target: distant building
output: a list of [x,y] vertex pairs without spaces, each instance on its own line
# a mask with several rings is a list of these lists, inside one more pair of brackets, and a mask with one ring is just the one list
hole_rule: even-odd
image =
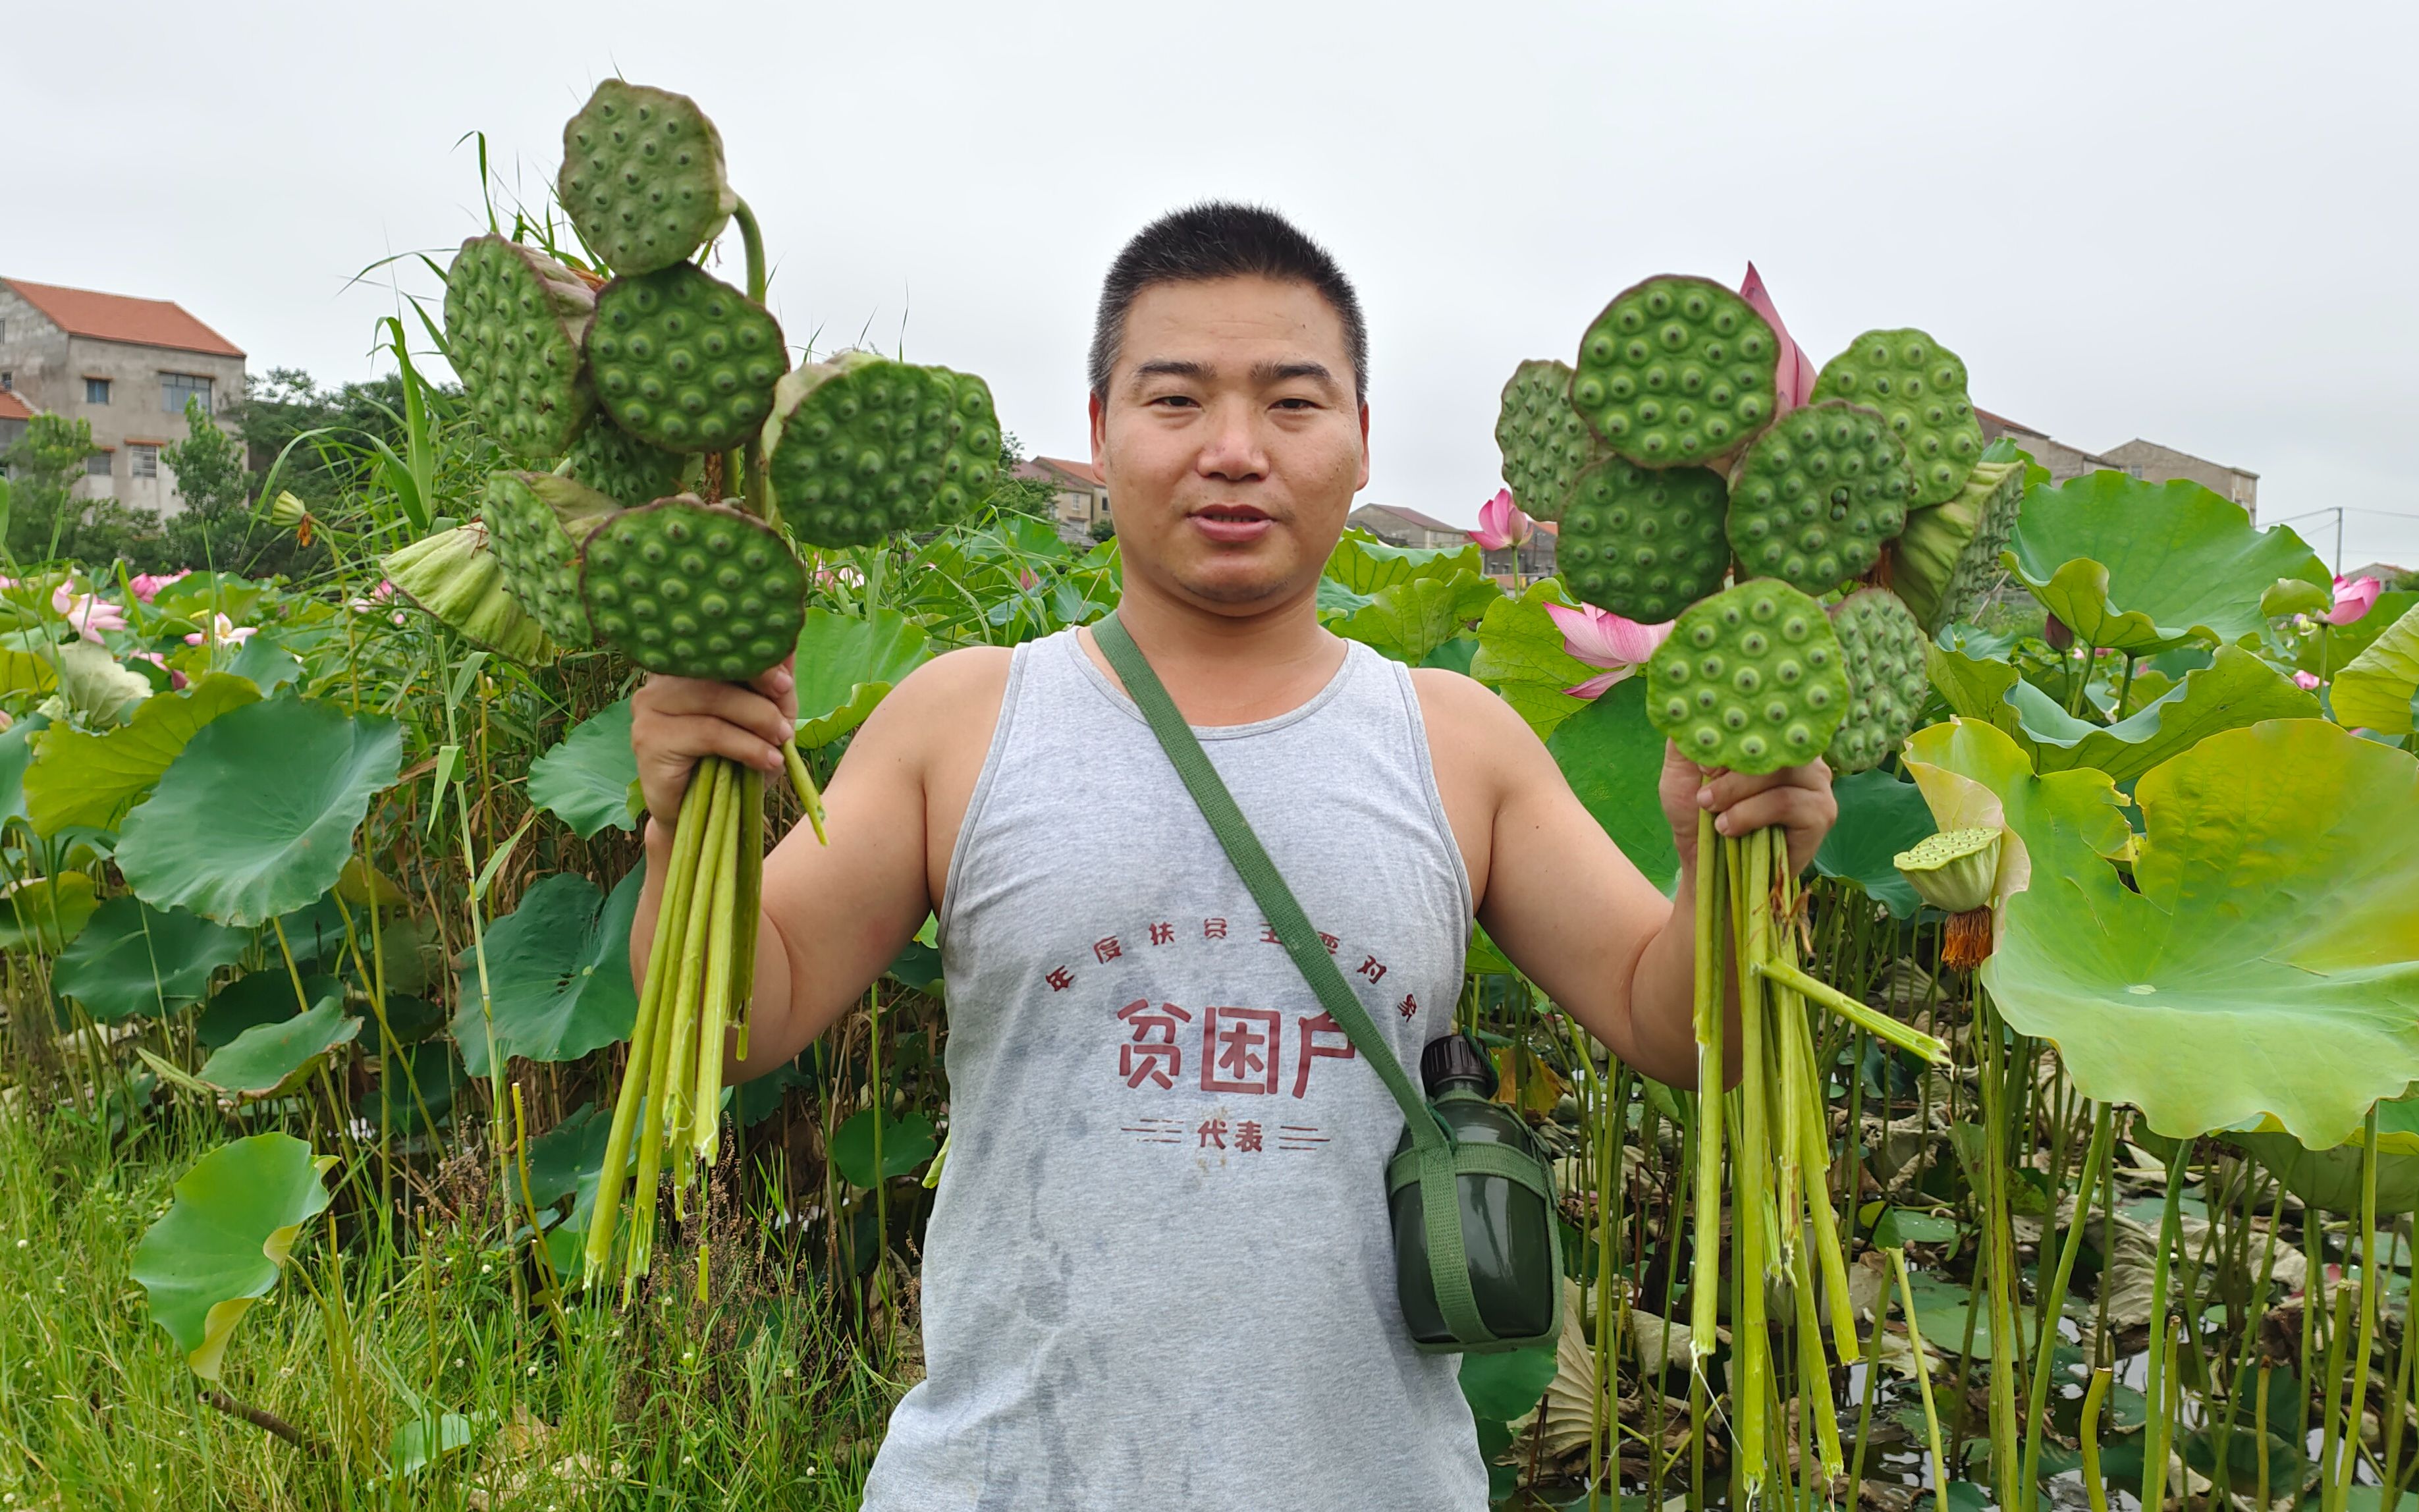
[[161,462],[161,447],[187,439],[187,401],[195,400],[232,433],[231,411],[245,391],[245,353],[172,301],[113,295],[0,278],[0,385],[19,407],[88,421],[96,446],[78,496],[112,499],[168,515],[183,507],[172,473]]
[[1013,470],[1016,477],[1044,482],[1054,490],[1054,519],[1065,534],[1087,535],[1096,521],[1113,521],[1108,486],[1091,463],[1048,457],[1034,457]]
[[11,392],[0,390],[0,454],[5,454],[23,433],[35,411],[21,396]]
[[1558,525],[1554,522],[1536,520],[1527,541],[1516,547],[1483,552],[1484,569],[1487,575],[1507,581],[1516,575],[1524,581],[1553,575],[1557,569]]
[[2115,460],[2066,444],[2024,424],[1977,408],[1975,411],[1986,443],[2008,438],[2051,473],[2051,481],[2057,485],[2099,470],[2122,470]]
[[2146,440],[2136,439],[2112,448],[2104,455],[2136,479],[2163,483],[2182,477],[2196,482],[2246,509],[2256,523],[2257,473],[2238,467],[2213,462]]
[[1351,511],[1347,522],[1392,545],[1423,549],[1454,548],[1470,544],[1467,531],[1404,506],[1369,503]]

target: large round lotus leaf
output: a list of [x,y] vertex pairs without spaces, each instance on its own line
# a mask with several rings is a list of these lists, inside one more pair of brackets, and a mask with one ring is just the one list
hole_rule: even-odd
[[556,652],[537,620],[515,598],[505,585],[502,567],[490,548],[485,523],[473,522],[433,534],[381,559],[381,571],[406,599],[460,634],[517,662],[534,663],[552,659]]
[[611,77],[601,82],[582,109],[565,123],[558,197],[582,239],[616,273],[644,273],[678,263],[718,233],[738,204],[727,180],[719,133],[691,99]]
[[638,823],[629,807],[628,793],[639,773],[631,742],[632,705],[624,698],[572,728],[563,740],[530,764],[527,785],[531,804],[558,815],[584,840],[608,827],[632,831]]
[[1502,475],[1520,509],[1536,518],[1559,522],[1579,472],[1600,454],[1601,447],[1569,399],[1572,370],[1560,361],[1535,360],[1521,363],[1502,389],[1495,434],[1501,455]]
[[494,235],[467,239],[448,271],[444,312],[448,357],[483,427],[501,448],[528,458],[560,457],[589,417],[593,401],[581,366],[581,345],[596,299],[578,276],[540,252]]
[[773,406],[775,386],[788,366],[779,328],[763,307],[690,264],[677,263],[651,273],[619,277],[598,293],[586,349],[599,402],[614,423],[641,441],[676,452],[727,451],[755,435]]
[[2259,633],[2268,622],[2261,602],[2284,579],[2325,586],[2333,576],[2315,553],[2287,526],[2255,529],[2245,509],[2186,479],[2153,485],[2109,470],[2027,491],[2002,563],[2084,644],[2142,655],[2201,640],[2230,643]]
[[871,544],[895,532],[931,530],[961,519],[991,495],[998,478],[999,429],[988,385],[977,376],[895,362],[864,352],[847,352],[829,362],[802,368],[782,380],[766,435],[768,479],[786,525],[802,540],[826,548]]
[[208,1086],[243,1099],[273,1098],[293,1090],[321,1064],[322,1057],[358,1038],[364,1022],[343,1013],[340,995],[331,995],[318,998],[309,1011],[249,1027],[229,1043],[212,1054],[195,1074]]
[[406,1138],[430,1134],[430,1119],[441,1127],[449,1121],[455,1100],[470,1079],[457,1047],[448,1040],[404,1046],[377,1058],[375,1086],[359,1100],[356,1110],[376,1129],[385,1129]]
[[2020,458],[2003,462],[1986,459],[1976,464],[1957,496],[1937,506],[1914,510],[1893,548],[1892,585],[1927,630],[1934,631],[1970,613],[2002,574],[2001,554],[2013,530],[2027,484],[2026,464]]
[[606,496],[622,507],[633,507],[679,492],[690,459],[683,454],[653,446],[624,432],[607,417],[599,417],[584,428],[572,445],[567,459],[569,478]]
[[2008,902],[2001,939],[1982,976],[2011,1026],[2055,1042],[2082,1093],[2100,1101],[2133,1103],[2159,1134],[2183,1138],[2268,1117],[2304,1143],[2320,1148],[2352,1137],[2372,1102],[2400,1095],[2419,1075],[2419,763],[2319,719],[2274,720],[2213,734],[2142,777],[2134,793],[2148,829],[2136,844],[2130,889],[2105,858],[2123,848],[2121,800],[2107,776],[2088,769],[2033,777],[2022,749],[1996,729],[1964,719],[1918,733],[1909,756],[1989,787],[2030,855],[2030,885]]
[[589,645],[593,638],[578,588],[578,545],[596,524],[618,509],[611,498],[568,479],[543,473],[509,471],[491,474],[483,499],[481,518],[487,530],[489,548],[502,570],[504,586],[554,640],[569,648]]
[[1651,661],[1647,707],[1654,723],[1690,761],[1755,776],[1812,761],[1822,755],[1847,712],[1849,688],[1842,668],[1841,644],[1823,610],[1811,598],[1778,580],[1759,579],[1736,586],[1687,610]]
[[8,887],[0,899],[0,949],[34,951],[55,956],[78,938],[98,907],[93,879],[84,872],[70,871],[26,880]]
[[1575,795],[1634,865],[1659,888],[1669,889],[1677,874],[1679,860],[1656,790],[1665,751],[1665,738],[1646,717],[1644,680],[1634,676],[1619,681],[1554,730],[1547,745]]
[[1867,331],[1820,370],[1811,397],[1817,400],[1843,399],[1880,411],[1905,446],[1914,478],[1911,502],[1918,506],[1942,502],[1955,497],[1983,453],[1983,440],[1967,393],[1967,371],[1962,360],[1919,330]]
[[1587,702],[1570,695],[1566,689],[1594,678],[1603,671],[1569,655],[1564,633],[1545,607],[1550,602],[1572,606],[1575,602],[1560,579],[1544,579],[1531,584],[1520,597],[1504,596],[1489,605],[1482,618],[1468,675],[1496,690],[1521,717],[1542,742],[1549,739],[1559,724],[1587,708]]
[[[2323,1149],[2310,1149],[2286,1134],[2235,1133],[2226,1136],[2248,1151],[2307,1206],[2346,1217],[2356,1217],[2363,1211],[2363,1147],[2357,1141]],[[2419,1204],[2419,1155],[2380,1153],[2377,1177],[2377,1210],[2380,1215],[2405,1213]]]
[[1775,414],[1780,342],[1769,326],[1740,296],[1708,280],[1669,275],[1651,278],[1617,295],[1582,335],[1571,389],[1572,403],[1611,451],[1641,464],[1656,467],[1702,464],[1734,451],[1768,424]]
[[1565,505],[1556,547],[1558,572],[1578,599],[1642,624],[1666,624],[1690,604],[1719,590],[1730,566],[1730,548],[1723,532],[1729,489],[1721,475],[1704,468],[1647,469],[1617,456],[1588,465],[1577,477]]
[[1849,692],[1848,712],[1825,754],[1834,774],[1850,774],[1872,768],[1896,750],[1913,728],[1931,693],[1926,671],[1927,639],[1907,608],[1887,589],[1866,589],[1851,594],[1827,611],[1841,642]]
[[684,496],[614,515],[596,529],[583,545],[582,594],[599,639],[643,668],[680,676],[741,681],[752,677],[789,656],[801,628],[805,571],[786,539],[763,522],[732,509]]
[[934,1154],[937,1145],[934,1128],[923,1114],[911,1112],[898,1119],[884,1111],[880,1118],[880,1167],[877,1179],[875,1165],[876,1109],[866,1108],[847,1119],[833,1134],[830,1152],[834,1166],[854,1185],[871,1189],[879,1180],[910,1175]]
[[1503,595],[1501,586],[1492,579],[1467,573],[1451,579],[1423,578],[1383,589],[1350,614],[1329,622],[1329,628],[1341,637],[1361,641],[1392,659],[1417,667],[1428,655],[1479,620],[1491,603]]
[[1363,601],[1384,589],[1422,578],[1450,579],[1465,573],[1484,574],[1483,551],[1472,542],[1443,548],[1419,548],[1392,546],[1357,528],[1347,529],[1332,552],[1323,575]]
[[2334,715],[2346,726],[2368,728],[2381,734],[2408,734],[2419,719],[2419,608],[2413,608],[2385,630],[2336,675],[2330,692]]
[[244,974],[213,994],[194,1022],[195,1039],[203,1046],[215,1051],[230,1045],[246,1031],[264,1025],[283,1024],[299,1016],[305,999],[314,1004],[341,997],[343,989],[336,977],[306,971],[302,977],[299,997],[294,980],[281,966]]
[[184,691],[145,699],[127,724],[100,735],[55,723],[41,731],[23,779],[27,816],[37,832],[49,837],[69,825],[114,829],[130,805],[152,785],[195,732],[228,709],[257,701],[262,695],[251,681],[229,672],[204,674]]
[[52,983],[56,992],[78,1002],[94,1020],[107,1022],[137,1014],[163,1014],[201,999],[215,970],[237,962],[249,941],[248,935],[180,910],[156,911],[131,896],[120,896],[100,904],[85,931],[58,960]]
[[842,615],[817,608],[808,609],[797,640],[795,668],[799,746],[812,749],[831,743],[857,727],[889,690],[933,656],[926,631],[895,610],[874,607],[862,617]]
[[[514,913],[497,921],[485,935],[486,979],[496,1050],[502,1055],[545,1062],[571,1060],[629,1036],[634,1026],[638,1001],[629,972],[629,934],[644,872],[638,867],[608,897],[583,876],[565,872],[544,878],[529,889]],[[467,951],[455,964],[460,976],[452,1033],[472,1075],[489,1075],[487,1024],[483,1020],[478,963]]]
[[401,726],[378,715],[349,716],[333,704],[283,698],[233,709],[198,732],[162,777],[152,795],[128,816],[116,859],[133,892],[157,908],[182,907],[224,924],[252,926],[314,902],[337,883],[372,795],[395,782],[401,765]]
[[132,1257],[129,1274],[146,1288],[154,1318],[171,1335],[198,1376],[216,1381],[230,1334],[253,1302],[270,1291],[286,1261],[300,1226],[324,1211],[331,1202],[323,1174],[336,1164],[335,1157],[315,1157],[308,1144],[286,1134],[268,1133],[234,1141],[207,1154],[176,1185],[171,1209],[145,1233]]
[[1904,450],[1879,413],[1846,402],[1831,401],[1796,409],[1766,430],[1741,455],[1732,472],[1726,533],[1745,573],[1780,579],[1810,594],[1822,594],[1870,570],[1905,525],[1909,479]]
[[1819,874],[1851,881],[1900,919],[1913,918],[1921,902],[1893,863],[1893,857],[1936,833],[1936,825],[1919,790],[1912,783],[1877,769],[1840,778],[1832,784],[1839,816],[1815,856],[1814,866]]

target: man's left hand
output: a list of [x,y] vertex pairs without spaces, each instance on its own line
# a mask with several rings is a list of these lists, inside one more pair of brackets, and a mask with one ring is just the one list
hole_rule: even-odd
[[1795,873],[1807,868],[1839,815],[1828,767],[1821,759],[1763,776],[1748,776],[1722,768],[1698,766],[1667,743],[1658,794],[1684,866],[1694,862],[1699,811],[1709,810],[1715,814],[1717,831],[1726,837],[1744,836],[1759,828],[1781,825],[1786,831],[1791,871]]

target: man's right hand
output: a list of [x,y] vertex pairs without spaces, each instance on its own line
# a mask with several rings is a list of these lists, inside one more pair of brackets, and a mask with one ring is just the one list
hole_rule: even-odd
[[667,832],[673,826],[695,764],[705,755],[717,755],[779,779],[785,767],[779,747],[793,732],[796,707],[793,658],[764,671],[747,685],[657,674],[651,675],[633,697],[632,741],[641,789],[650,812]]

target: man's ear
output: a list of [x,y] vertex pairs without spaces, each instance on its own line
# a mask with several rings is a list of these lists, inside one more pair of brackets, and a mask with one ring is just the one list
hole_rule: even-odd
[[1358,414],[1362,444],[1362,454],[1355,491],[1367,487],[1371,473],[1371,464],[1368,438],[1370,417],[1368,406],[1364,402],[1359,406]]
[[1086,397],[1093,464],[1096,470],[1103,470],[1105,458],[1105,406],[1102,395],[1096,393]]

